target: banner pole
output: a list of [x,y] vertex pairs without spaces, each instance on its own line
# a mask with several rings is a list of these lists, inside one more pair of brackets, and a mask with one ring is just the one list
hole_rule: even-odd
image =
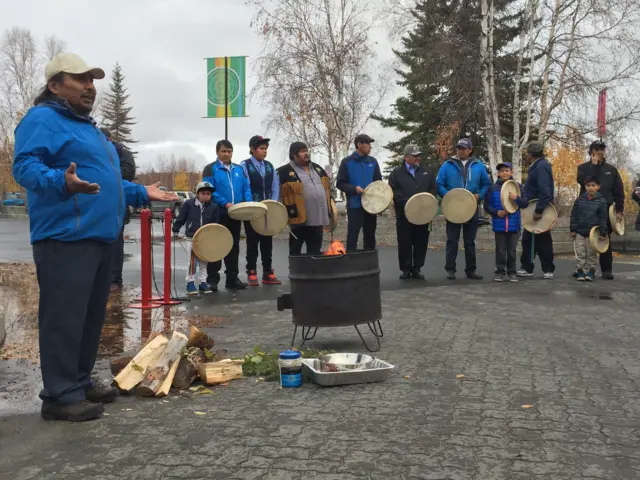
[[229,66],[228,61],[228,57],[225,56],[225,118],[225,140],[228,140],[228,70]]

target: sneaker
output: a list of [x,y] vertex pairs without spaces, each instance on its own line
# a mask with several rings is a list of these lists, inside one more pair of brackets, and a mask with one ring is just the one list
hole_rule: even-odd
[[613,276],[612,272],[603,272],[602,274],[602,278],[606,280],[613,280],[614,278],[614,274]]
[[495,274],[493,278],[493,281],[496,282],[503,282],[505,278],[506,277],[502,274]]
[[523,269],[521,269],[517,271],[517,276],[520,277],[533,277],[533,273],[529,273],[529,272]]
[[418,270],[414,270],[411,274],[411,278],[413,279],[420,280],[425,280],[425,276]]
[[479,275],[474,271],[466,274],[466,276],[468,279],[477,280],[482,280],[483,278],[483,276]]
[[590,282],[595,280],[595,272],[591,271],[589,273],[585,275],[585,280]]
[[516,274],[511,274],[507,276],[509,277],[508,278],[509,282],[513,283],[517,283],[519,282],[518,278]]
[[194,282],[188,282],[186,288],[186,293],[189,295],[197,295],[198,293],[197,289]]
[[268,272],[263,273],[262,282],[263,284],[276,285],[280,285],[282,282],[275,276],[275,272],[274,269],[272,269]]
[[554,279],[554,273],[550,272],[546,272],[545,274],[544,272],[543,278],[547,280]]
[[225,285],[226,288],[230,290],[238,290],[245,289],[247,288],[247,284],[243,282],[236,276],[235,277],[227,278]]
[[41,415],[44,420],[51,421],[60,421],[81,422],[90,420],[100,417],[104,412],[104,407],[102,403],[92,403],[86,400],[70,404],[43,403],[41,410]]
[[205,294],[209,294],[213,292],[213,290],[211,286],[204,282],[200,284],[198,288],[199,292]]
[[114,401],[118,395],[118,390],[112,386],[96,385],[96,386],[86,391],[86,398],[88,402],[95,403],[110,403]]
[[399,277],[400,280],[406,280],[411,278],[411,272],[407,271],[403,271],[401,275]]
[[247,272],[248,278],[248,285],[251,286],[259,286],[258,278],[257,276],[257,272],[254,270],[250,270]]
[[454,280],[456,279],[455,272],[453,271],[447,271],[447,276],[446,278],[450,280]]
[[586,278],[584,273],[582,272],[576,272],[575,275],[576,280],[579,281],[585,281]]

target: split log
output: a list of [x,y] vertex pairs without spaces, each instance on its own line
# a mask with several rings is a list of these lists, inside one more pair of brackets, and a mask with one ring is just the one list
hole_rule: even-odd
[[165,349],[155,362],[150,364],[145,371],[144,378],[138,386],[136,390],[136,395],[141,396],[154,396],[161,386],[168,375],[172,364],[175,359],[179,358],[182,350],[188,342],[188,338],[180,332],[174,331],[172,336]]
[[198,369],[201,380],[205,383],[211,385],[225,383],[230,380],[241,378],[243,375],[242,366],[245,360],[235,360],[227,359],[219,362],[213,362],[201,364],[198,365]]
[[144,344],[143,347],[147,345],[152,341],[159,336],[163,335],[163,333],[161,332],[153,331],[155,332],[151,332],[148,338]]
[[110,360],[110,369],[113,376],[117,376],[134,358],[136,354],[126,354],[119,357]]
[[191,326],[187,347],[194,347],[202,349],[206,349],[210,350],[214,346],[215,342],[213,338],[208,335],[194,326]]
[[180,356],[175,359],[171,365],[169,372],[162,384],[160,388],[156,393],[155,396],[161,398],[166,397],[170,390],[172,384],[179,364],[181,360]]
[[156,362],[166,348],[169,341],[165,336],[157,336],[143,348],[123,370],[114,378],[114,382],[120,390],[126,391],[130,391],[144,379],[145,372],[148,366]]
[[179,389],[189,388],[198,375],[198,364],[207,362],[204,352],[198,348],[190,348],[186,356],[182,357],[179,362],[172,386]]

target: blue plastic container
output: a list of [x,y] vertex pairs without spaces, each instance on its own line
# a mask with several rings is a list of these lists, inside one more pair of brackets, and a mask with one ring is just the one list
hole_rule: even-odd
[[302,354],[298,351],[289,349],[284,351],[279,354],[279,362],[281,386],[284,388],[296,388],[302,386]]

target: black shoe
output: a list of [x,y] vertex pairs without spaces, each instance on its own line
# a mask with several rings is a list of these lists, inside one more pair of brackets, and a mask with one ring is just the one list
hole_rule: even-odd
[[425,277],[421,272],[416,270],[411,273],[411,278],[413,279],[420,280],[424,280],[425,278]]
[[110,403],[114,401],[118,395],[118,391],[116,388],[109,386],[97,386],[93,388],[86,391],[86,398],[88,402],[95,403]]
[[603,272],[602,274],[602,278],[606,280],[613,280],[614,278],[614,274],[613,276],[612,272]]
[[406,280],[410,278],[411,278],[411,272],[409,271],[403,271],[399,278],[401,280]]
[[209,284],[210,291],[213,293],[218,292],[218,285],[216,284]]
[[468,279],[477,280],[482,280],[483,278],[483,276],[479,275],[474,271],[466,274],[466,276]]
[[447,271],[447,277],[445,277],[449,280],[454,280],[456,279],[455,272],[453,271]]
[[62,421],[81,422],[95,419],[104,413],[104,406],[100,403],[92,403],[86,400],[80,402],[69,404],[43,403],[41,411],[41,415],[44,420],[53,421],[57,420]]
[[248,285],[248,284],[241,281],[238,277],[233,277],[235,278],[228,278],[225,285],[226,289],[231,290],[237,290],[246,289]]

